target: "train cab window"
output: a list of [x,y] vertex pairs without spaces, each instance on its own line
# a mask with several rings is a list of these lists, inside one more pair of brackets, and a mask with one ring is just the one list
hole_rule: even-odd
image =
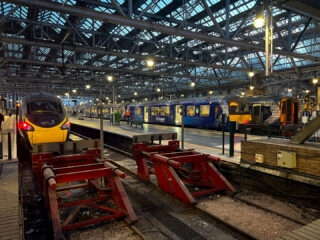
[[169,116],[170,114],[170,107],[168,106],[164,107],[161,107],[160,110],[160,115],[165,116]]
[[195,106],[187,106],[187,115],[185,116],[195,116]]
[[35,100],[37,101],[30,102],[27,106],[28,115],[29,114],[40,114],[57,113],[62,113],[62,108],[60,103],[59,102],[44,100]]
[[208,117],[210,114],[210,105],[201,105],[200,108],[200,116],[204,117]]
[[134,111],[135,115],[141,115],[141,108],[139,107],[135,107],[135,110]]
[[154,116],[159,114],[159,108],[157,107],[152,107],[151,110],[151,115],[153,115]]
[[239,107],[238,103],[234,102],[231,102],[229,105],[229,110],[230,114],[234,114],[239,113]]

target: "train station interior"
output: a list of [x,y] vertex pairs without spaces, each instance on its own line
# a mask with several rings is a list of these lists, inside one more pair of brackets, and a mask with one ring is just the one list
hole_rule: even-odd
[[320,240],[320,1],[313,0],[4,0],[0,2],[0,240],[84,240],[123,239],[132,240],[203,239]]

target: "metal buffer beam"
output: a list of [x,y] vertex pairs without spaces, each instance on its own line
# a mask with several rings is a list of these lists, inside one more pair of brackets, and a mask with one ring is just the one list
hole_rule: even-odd
[[[145,143],[138,143],[134,144],[134,157],[136,161],[138,169],[138,176],[145,181],[150,181],[150,175],[155,173],[159,185],[162,190],[186,204],[191,205],[196,204],[195,197],[206,195],[219,191],[223,191],[228,190],[232,192],[236,192],[233,187],[217,169],[212,162],[219,162],[220,159],[207,154],[203,154],[192,150],[183,150],[179,149],[179,141],[175,140],[169,141],[168,145],[161,145],[161,140],[166,140],[161,138],[159,139],[160,145],[149,145]],[[192,186],[195,190],[193,191],[186,186]]]
[[[244,42],[214,36],[198,32],[191,31],[173,27],[162,25],[148,21],[144,21],[130,18],[113,14],[109,14],[100,12],[85,8],[77,7],[66,5],[64,6],[58,3],[38,0],[8,0],[7,2],[13,3],[19,5],[25,5],[36,8],[40,8],[65,13],[76,16],[89,18],[98,20],[102,21],[106,23],[110,23],[118,25],[129,26],[134,28],[155,31],[165,34],[179,36],[184,37],[189,39],[193,39],[203,41],[212,44],[216,43],[221,44],[227,46],[236,47],[246,49],[251,49],[256,50],[260,52],[264,52],[265,50],[264,46],[260,45],[255,45]],[[297,58],[312,61],[319,61],[314,56],[306,55],[275,49],[274,54]]]
[[[119,178],[124,178],[125,174],[107,161],[99,159],[101,151],[96,148],[87,149],[84,154],[63,155],[57,156],[52,152],[37,152],[32,155],[32,169],[43,190],[46,204],[50,211],[53,230],[55,240],[60,239],[65,239],[63,235],[63,231],[70,230],[94,224],[112,219],[120,218],[124,217],[128,223],[132,223],[137,220],[136,216],[126,193]],[[78,199],[72,199],[72,194],[66,202],[57,196],[60,191],[68,191],[80,188],[90,188],[96,190],[96,196],[80,200]],[[82,209],[87,209],[89,208],[94,209],[100,212],[100,216],[84,220],[76,221],[78,215],[81,214]],[[44,145],[35,145],[35,149],[44,148],[52,149],[56,146],[55,152],[59,152],[63,154],[67,151],[69,144],[53,143],[48,146]],[[62,219],[59,208],[73,208],[66,218]],[[72,142],[72,152],[78,151],[77,142]],[[107,206],[107,201],[112,201],[114,206]],[[58,187],[60,183],[68,183],[67,185]],[[85,146],[84,141],[80,141],[80,146]],[[87,142],[92,146],[92,140]],[[105,184],[101,184],[101,177]],[[99,141],[95,140],[97,145]]]

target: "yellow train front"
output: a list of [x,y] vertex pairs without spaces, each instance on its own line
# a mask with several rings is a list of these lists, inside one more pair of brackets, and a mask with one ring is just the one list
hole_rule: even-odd
[[248,124],[251,123],[252,119],[252,117],[249,109],[249,105],[248,101],[242,98],[238,98],[234,97],[235,98],[231,98],[228,100],[229,110],[229,121],[232,122],[236,122],[240,125],[244,124]]
[[60,99],[54,95],[47,93],[34,93],[27,96],[22,100],[21,107],[18,119],[18,128],[21,136],[24,137],[28,145],[31,147],[35,144],[41,143],[58,142],[64,142],[68,139],[70,130],[70,124],[64,105]]

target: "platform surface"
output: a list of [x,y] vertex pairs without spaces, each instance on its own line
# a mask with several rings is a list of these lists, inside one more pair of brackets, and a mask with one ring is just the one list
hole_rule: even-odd
[[274,239],[277,240],[315,240],[320,239],[320,219],[317,220],[306,225],[302,227],[292,231],[288,233],[284,236]]
[[290,139],[278,138],[272,138],[270,139],[266,138],[263,138],[259,139],[247,139],[253,142],[256,142],[268,144],[273,144],[285,146],[290,146],[298,148],[309,149],[319,149],[320,147],[320,143],[312,142],[306,142],[303,144],[294,144],[290,142]]
[[[236,133],[234,141],[234,157],[229,157],[229,132],[225,132],[225,153],[226,154],[222,155],[222,132],[220,131],[202,129],[192,128],[185,128],[185,142],[184,149],[192,148],[203,153],[212,154],[216,156],[219,156],[222,160],[239,164],[240,162],[241,140],[244,140],[244,135]],[[132,127],[125,122],[121,122],[120,126],[110,126],[109,121],[104,119],[104,130],[117,133],[123,135],[131,137],[135,135],[143,134],[168,133],[175,132],[178,134],[178,138],[180,141],[181,133],[181,127],[174,126],[170,126],[154,124],[143,124],[143,128],[139,127]],[[79,120],[71,116],[70,119],[71,123],[82,125],[99,129],[99,119],[86,118],[83,120]],[[248,135],[248,140],[264,139],[267,137],[260,136]]]
[[18,171],[18,161],[4,161],[0,163],[0,224],[0,240],[17,240],[22,239],[21,211],[19,205]]

